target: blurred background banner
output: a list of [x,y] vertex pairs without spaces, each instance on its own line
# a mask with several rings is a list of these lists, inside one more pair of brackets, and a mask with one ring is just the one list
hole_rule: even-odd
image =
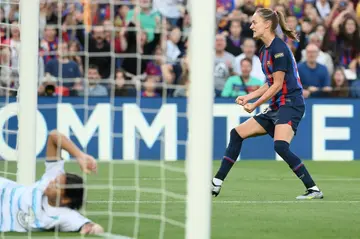
[[[39,102],[37,146],[38,158],[44,157],[44,149],[46,137],[46,132],[56,128],[73,139],[80,147],[101,160],[137,159],[136,146],[137,135],[141,136],[139,147],[139,159],[159,159],[162,149],[166,161],[183,160],[185,156],[185,142],[187,138],[186,103],[186,98],[171,98],[165,103],[160,99],[143,99],[140,105],[136,105],[136,98],[115,98],[113,106],[110,99],[105,97],[94,97],[85,102],[83,98],[75,97],[65,98],[62,103],[58,103],[56,98],[40,97]],[[349,160],[360,159],[360,127],[359,123],[360,101],[344,99],[308,99],[305,116],[301,122],[291,147],[302,159],[345,161]],[[229,131],[240,122],[246,120],[250,115],[240,107],[234,104],[232,99],[221,98],[215,100],[214,109],[214,145],[213,149],[214,159],[222,159],[223,149],[227,144]],[[242,160],[255,159],[275,160],[277,158],[274,151],[270,136],[247,140],[240,157]],[[1,136],[0,141],[0,157],[9,160],[13,160],[11,152],[15,146],[16,140],[15,135],[10,135],[8,143]],[[9,129],[16,127],[17,123],[11,109],[17,103],[11,103],[0,109],[2,117],[0,128],[4,128],[5,123],[9,121]],[[262,108],[257,110],[255,114],[260,112]],[[82,106],[87,102],[87,107]],[[67,159],[67,154],[62,156]]]

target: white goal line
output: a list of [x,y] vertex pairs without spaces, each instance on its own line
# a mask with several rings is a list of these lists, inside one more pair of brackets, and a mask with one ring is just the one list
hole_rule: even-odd
[[[229,200],[216,200],[216,199],[211,202],[214,204],[279,204],[310,203],[314,203],[337,204],[356,204],[360,203],[360,201],[352,200],[343,200],[345,201],[337,200],[297,200],[267,200],[263,201],[259,200],[255,201]],[[183,204],[187,202],[183,200],[174,201],[150,200],[139,201],[131,200],[130,200],[122,200],[118,201],[87,201],[87,203],[92,204],[110,204],[108,203],[117,204],[138,204],[136,203],[143,204]]]
[[[182,177],[176,178],[171,178],[151,177],[141,177],[137,178],[133,177],[126,177],[122,178],[111,178],[113,179],[105,178],[90,178],[87,180],[91,182],[102,181],[110,181],[108,180],[115,181],[132,181],[136,180],[147,181],[183,181],[187,178],[180,178]],[[300,179],[296,178],[241,178],[241,179],[237,181],[297,181]],[[318,178],[315,180],[320,181],[360,181],[360,178]]]

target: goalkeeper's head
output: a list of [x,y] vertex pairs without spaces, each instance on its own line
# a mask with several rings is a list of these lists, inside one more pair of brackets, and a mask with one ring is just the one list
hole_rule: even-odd
[[82,207],[84,199],[84,186],[82,177],[78,176],[79,175],[69,173],[65,173],[60,175],[50,182],[48,186],[45,191],[45,194],[48,198],[49,204],[53,206],[66,207],[71,209],[78,210]]

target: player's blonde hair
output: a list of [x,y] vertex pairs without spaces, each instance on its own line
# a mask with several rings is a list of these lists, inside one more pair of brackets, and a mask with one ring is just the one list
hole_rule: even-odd
[[279,24],[281,28],[281,29],[285,35],[294,40],[299,41],[298,37],[295,30],[292,30],[287,26],[284,14],[282,12],[278,11],[267,8],[261,8],[256,11],[265,21],[271,21],[271,31],[274,32]]

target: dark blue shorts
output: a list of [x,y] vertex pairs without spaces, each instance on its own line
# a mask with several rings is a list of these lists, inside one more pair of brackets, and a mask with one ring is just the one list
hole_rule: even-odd
[[287,124],[291,125],[295,135],[296,134],[297,128],[304,114],[305,110],[305,105],[301,105],[293,106],[284,105],[279,107],[280,108],[276,110],[272,110],[269,108],[265,109],[264,111],[254,116],[254,118],[266,131],[271,137],[274,137],[275,125],[282,124]]

